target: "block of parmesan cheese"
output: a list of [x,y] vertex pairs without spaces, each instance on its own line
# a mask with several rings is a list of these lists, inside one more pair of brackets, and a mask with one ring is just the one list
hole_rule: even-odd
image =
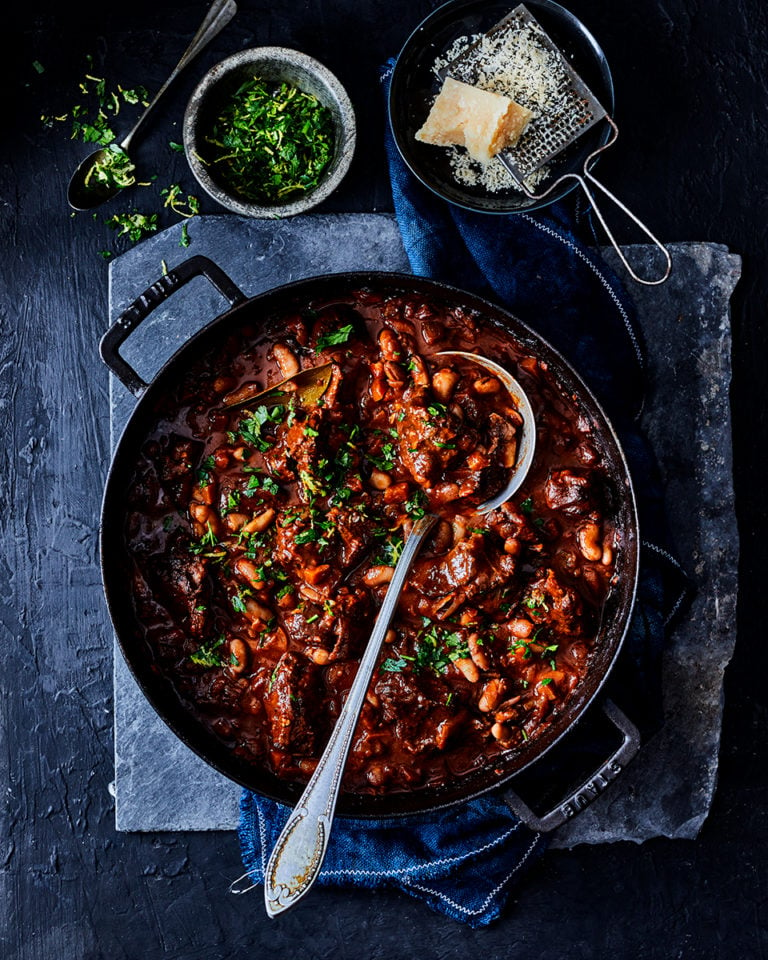
[[445,146],[454,144],[465,146],[472,158],[486,165],[501,149],[516,144],[532,116],[531,112],[506,96],[481,89],[447,77],[440,92],[435,100],[425,123],[416,133],[416,139],[426,143]]

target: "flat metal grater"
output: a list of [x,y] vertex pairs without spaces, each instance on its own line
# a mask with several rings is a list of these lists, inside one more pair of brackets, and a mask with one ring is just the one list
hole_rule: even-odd
[[518,183],[522,183],[607,115],[607,111],[575,71],[560,50],[525,6],[520,4],[439,72],[442,78],[449,75],[468,84],[480,86],[482,59],[479,54],[481,45],[496,41],[503,43],[513,34],[523,37],[533,36],[538,47],[548,52],[553,58],[553,68],[561,79],[557,91],[557,106],[554,111],[540,112],[532,119],[516,145],[501,152],[499,157]]
[[[565,180],[572,179],[578,182],[586,194],[615,251],[632,278],[643,285],[656,285],[664,282],[671,273],[672,264],[670,252],[655,236],[623,203],[592,175],[590,167],[595,159],[616,141],[619,129],[602,105],[524,4],[520,4],[489,30],[438,71],[438,76],[442,81],[448,76],[468,84],[489,89],[485,74],[488,50],[509,43],[510,34],[520,36],[519,50],[525,37],[534,38],[536,47],[550,57],[552,96],[545,108],[536,110],[517,144],[501,151],[496,157],[509,172],[521,191],[533,200],[543,200]],[[626,259],[595,200],[592,187],[597,188],[632,220],[661,251],[665,259],[665,268],[660,278],[649,280],[638,276]],[[607,142],[589,154],[583,164],[582,172],[565,172],[539,193],[534,192],[530,179],[588,130],[604,119],[612,132]],[[532,109],[524,94],[510,98]]]

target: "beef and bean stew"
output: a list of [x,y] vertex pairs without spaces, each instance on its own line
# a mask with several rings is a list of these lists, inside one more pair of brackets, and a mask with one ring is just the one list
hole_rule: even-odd
[[[156,428],[144,446],[129,491],[126,530],[133,602],[152,660],[203,724],[236,755],[282,778],[303,782],[310,776],[338,715],[408,530],[427,511],[441,518],[413,567],[368,693],[347,764],[344,787],[349,792],[377,794],[436,786],[493,765],[511,751],[523,750],[557,717],[584,679],[595,655],[600,615],[615,575],[615,553],[622,547],[610,477],[593,423],[537,357],[482,315],[413,295],[383,296],[363,288],[341,301],[313,303],[287,316],[260,317],[201,358],[159,410]],[[522,418],[500,381],[469,361],[438,355],[447,349],[477,352],[501,363],[522,383],[537,418],[537,453],[526,483],[510,501],[484,515],[476,507],[504,485],[517,454]],[[259,392],[302,370],[327,364],[331,376],[321,399],[308,403],[287,387],[279,403],[262,401]]]

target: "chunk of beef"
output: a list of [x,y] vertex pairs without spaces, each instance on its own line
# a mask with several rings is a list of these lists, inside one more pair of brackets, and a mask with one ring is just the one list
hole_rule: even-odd
[[333,646],[329,655],[329,661],[344,660],[359,654],[371,629],[370,614],[370,597],[367,591],[358,587],[354,592],[342,586],[333,605]]
[[148,567],[152,583],[160,595],[168,601],[173,613],[184,620],[193,636],[201,636],[205,631],[207,616],[207,606],[211,591],[211,585],[206,575],[207,569],[207,559],[200,557],[194,557],[178,549],[166,556],[153,558]]
[[346,570],[352,568],[359,562],[368,549],[372,540],[371,523],[358,511],[333,507],[328,513],[327,518],[333,525],[340,538],[339,561],[342,568]]
[[547,505],[554,510],[561,510],[570,515],[580,516],[589,513],[592,508],[590,493],[590,479],[587,473],[578,473],[568,469],[550,471],[545,486],[545,497]]
[[159,454],[157,459],[158,473],[162,485],[177,506],[186,508],[189,500],[195,477],[195,466],[199,460],[203,449],[202,443],[173,433],[169,438],[168,447]]
[[315,664],[288,651],[280,658],[274,672],[270,689],[265,701],[265,707],[269,722],[272,741],[275,747],[282,750],[290,750],[295,754],[309,755],[314,752],[321,694],[318,669]]
[[[516,574],[517,560],[513,555],[488,553],[483,535],[474,535],[460,541],[437,562],[432,558],[416,561],[412,582],[427,601],[419,604],[419,612],[440,619],[445,619],[471,598],[508,582]],[[406,590],[406,597],[411,590]]]
[[456,440],[461,431],[461,426],[454,414],[446,413],[436,416],[431,415],[423,399],[406,398],[402,411],[404,415],[397,425],[399,455],[403,464],[419,485],[433,485],[441,479],[450,466],[459,456]]
[[394,735],[399,745],[409,753],[417,755],[444,749],[447,744],[463,727],[467,715],[462,711],[452,710],[434,698],[436,691],[429,690],[424,678],[417,678],[407,672],[397,673],[385,673],[376,685],[375,692],[379,699],[384,723],[394,725]]
[[548,622],[554,630],[566,633],[580,632],[583,615],[583,603],[578,593],[572,588],[562,583],[552,569],[545,569],[531,584],[528,590],[525,605],[536,620]]

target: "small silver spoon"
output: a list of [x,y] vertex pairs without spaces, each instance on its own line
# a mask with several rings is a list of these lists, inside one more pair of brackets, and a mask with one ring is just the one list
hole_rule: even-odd
[[73,209],[80,211],[93,209],[115,196],[124,187],[99,180],[94,174],[99,165],[107,166],[107,155],[117,153],[126,156],[133,137],[166,90],[179,74],[229,22],[237,11],[235,0],[214,0],[200,28],[174,70],[141,115],[133,128],[121,142],[98,149],[83,160],[72,175],[68,188],[67,199]]
[[[398,603],[399,597],[416,554],[439,517],[427,514],[414,523],[395,568],[356,675],[328,743],[306,788],[287,821],[274,847],[265,870],[264,887],[266,910],[271,919],[292,907],[309,891],[320,871],[327,849],[346,760],[361,711],[383,642]],[[485,514],[498,507],[518,490],[530,469],[535,450],[536,426],[533,411],[527,396],[519,384],[503,367],[479,355],[457,351],[446,351],[437,355],[468,359],[492,372],[511,394],[523,421],[517,460],[507,484],[499,493],[479,506],[475,512]]]

